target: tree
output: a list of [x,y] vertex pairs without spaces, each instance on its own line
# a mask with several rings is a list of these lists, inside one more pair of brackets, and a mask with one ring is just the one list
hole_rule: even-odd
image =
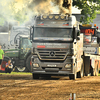
[[28,18],[26,11],[27,13],[27,8],[23,7],[21,9],[17,9],[16,11],[15,3],[16,5],[16,1],[11,1],[9,4],[11,12],[11,15],[9,16],[13,17],[11,18],[19,22],[21,23],[19,24],[22,24],[29,19]]
[[[95,17],[96,19],[96,11],[99,11],[100,9],[100,0],[73,0],[73,6],[78,7],[78,9],[82,10],[81,11],[82,16],[83,15],[80,20],[80,22],[84,24],[88,24],[94,21],[93,20]],[[66,5],[63,6],[66,7]]]

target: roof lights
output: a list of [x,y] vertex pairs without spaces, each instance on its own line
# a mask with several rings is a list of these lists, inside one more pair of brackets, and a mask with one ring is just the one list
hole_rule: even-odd
[[58,19],[60,17],[57,15],[56,14],[55,19]]
[[46,19],[48,17],[45,15],[43,15],[43,19]]
[[96,27],[96,24],[94,24],[94,27]]
[[51,15],[50,14],[49,19],[52,19],[53,17],[53,15]]
[[50,19],[55,20],[70,20],[70,16],[66,15],[56,14],[51,14],[47,15],[41,15],[37,16],[37,19],[44,20],[52,20]]
[[81,26],[86,27],[92,27],[92,25],[90,24],[84,24]]
[[99,27],[97,25],[97,31]]
[[66,17],[64,16],[60,16],[61,19],[64,19]]

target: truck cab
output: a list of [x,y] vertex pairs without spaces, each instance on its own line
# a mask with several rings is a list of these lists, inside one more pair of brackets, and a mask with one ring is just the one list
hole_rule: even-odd
[[35,18],[35,22],[34,26],[32,26],[30,34],[30,39],[32,42],[32,48],[31,53],[32,51],[32,57],[31,62],[32,60],[32,65],[31,72],[32,70],[33,79],[37,79],[41,76],[43,75],[43,76],[62,75],[69,75],[69,78],[72,79],[76,79],[76,75],[78,72],[78,77],[81,77],[83,74],[83,69],[82,65],[83,61],[81,57],[83,54],[82,45],[83,47],[83,37],[82,33],[80,36],[79,31],[79,26],[76,20],[75,16],[69,15],[70,14],[65,15],[57,14],[49,14],[51,15],[46,15],[36,16]]

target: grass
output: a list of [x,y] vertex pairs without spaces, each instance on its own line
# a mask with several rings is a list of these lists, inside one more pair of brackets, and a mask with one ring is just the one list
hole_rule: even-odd
[[5,75],[33,75],[31,73],[27,72],[11,72],[10,74],[8,73],[0,73],[0,74]]
[[[0,75],[32,75],[32,73],[28,72],[11,72],[10,74],[8,73],[1,73],[0,71]],[[100,73],[97,75],[100,76]]]

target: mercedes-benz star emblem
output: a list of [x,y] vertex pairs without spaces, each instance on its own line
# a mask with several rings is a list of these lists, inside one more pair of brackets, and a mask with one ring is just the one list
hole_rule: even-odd
[[51,51],[50,54],[51,56],[55,56],[55,52]]

